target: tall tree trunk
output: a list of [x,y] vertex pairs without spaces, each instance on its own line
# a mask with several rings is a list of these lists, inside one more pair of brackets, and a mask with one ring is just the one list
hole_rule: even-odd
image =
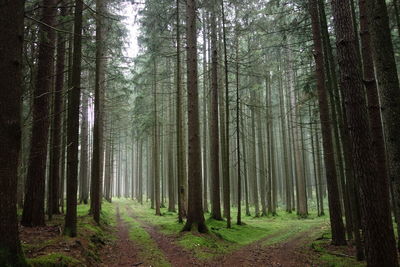
[[312,28],[314,44],[314,56],[316,64],[316,69],[317,87],[319,103],[319,110],[322,133],[324,153],[324,159],[326,170],[326,175],[328,191],[330,218],[332,233],[332,243],[335,245],[342,245],[346,244],[345,230],[342,219],[342,214],[340,204],[339,190],[338,185],[333,146],[332,139],[331,119],[330,118],[327,91],[325,85],[325,77],[323,53],[320,24],[319,25],[318,6],[316,0],[309,0],[309,10],[312,21]]
[[187,220],[184,230],[190,231],[194,225],[199,232],[207,232],[207,229],[203,213],[202,201],[201,174],[201,153],[198,106],[198,94],[197,71],[197,50],[196,17],[196,0],[187,0],[186,16],[187,16],[187,71],[188,105],[188,138],[189,142],[188,155],[189,185],[188,213]]
[[[338,60],[341,71],[341,83],[345,99],[347,116],[351,139],[353,146],[354,168],[355,173],[359,180],[362,204],[362,210],[364,227],[366,254],[367,262],[369,266],[398,266],[397,254],[390,213],[388,185],[386,177],[382,175],[377,167],[377,163],[376,156],[373,150],[369,124],[368,119],[368,114],[362,79],[361,69],[358,63],[359,61],[356,49],[354,31],[351,18],[351,12],[349,0],[344,1],[332,0],[332,9],[337,40]],[[380,27],[379,31],[383,31]]]
[[[381,104],[381,110],[385,136],[388,166],[389,180],[392,184],[394,195],[396,215],[398,226],[400,225],[400,138],[400,91],[399,82],[389,22],[388,13],[385,0],[372,0],[367,2],[367,8],[369,28],[371,35],[372,52],[374,60]],[[378,159],[385,156],[377,154]],[[374,132],[380,129],[372,129]]]
[[72,87],[68,94],[68,109],[67,142],[68,146],[67,151],[67,199],[64,234],[74,237],[77,235],[77,186],[78,164],[79,127],[79,110],[80,102],[81,80],[81,68],[82,46],[82,24],[83,0],[76,0],[74,22],[74,42],[73,51],[72,80]]
[[143,180],[142,182],[143,176],[142,170],[143,164],[143,141],[141,140],[139,140],[139,150],[138,163],[139,167],[138,172],[139,196],[139,200],[138,198],[139,203],[143,204]]
[[[167,137],[168,135],[167,152],[167,168],[168,190],[168,211],[173,212],[175,212],[175,184],[174,177],[175,179],[174,172],[174,157],[173,140],[174,136],[173,131],[174,133],[173,125],[174,121],[173,120],[173,100],[174,96],[170,86],[169,89],[170,94],[169,99],[169,110],[168,119],[169,123]],[[168,68],[170,64],[170,63],[169,59],[168,62]]]
[[186,187],[185,178],[186,176],[184,168],[184,155],[183,130],[182,98],[181,75],[181,62],[180,55],[181,57],[180,36],[180,4],[179,0],[176,0],[176,18],[177,58],[176,76],[177,76],[176,108],[177,115],[176,117],[177,121],[176,125],[177,135],[177,166],[178,188],[178,219],[181,224],[186,216],[186,210],[185,206],[186,200]]
[[104,0],[96,0],[96,70],[95,85],[94,108],[93,146],[92,172],[91,175],[91,188],[90,192],[91,196],[91,210],[94,220],[98,223],[100,222],[101,194],[102,175],[103,157],[102,158],[103,150],[102,151],[103,144],[103,105],[102,100],[104,92],[105,74],[106,62],[105,58],[106,48],[104,44],[104,37],[105,33],[104,18],[106,11],[106,4]]
[[89,163],[88,165],[89,157],[89,140],[88,136],[89,132],[88,133],[89,124],[88,120],[89,112],[89,104],[88,99],[89,101],[88,91],[83,91],[81,95],[81,119],[80,142],[80,153],[79,162],[80,160],[79,169],[79,202],[81,203],[88,204],[89,194],[89,176],[88,178],[89,170]]
[[18,166],[19,156],[21,144],[21,126],[22,76],[22,62],[24,14],[24,1],[20,0],[14,0],[0,6],[0,22],[2,26],[0,29],[0,84],[0,148],[0,218],[0,266],[28,266],[25,262],[20,243],[18,229],[18,223],[16,205],[17,200]]
[[[259,217],[260,216],[259,211],[258,182],[257,176],[257,167],[256,144],[257,140],[256,135],[255,114],[256,113],[255,108],[256,102],[255,97],[256,99],[255,92],[251,90],[250,94],[251,102],[253,106],[251,108],[251,134],[252,140],[250,141],[251,143],[251,176],[251,183],[252,181],[250,188],[252,189],[254,206],[255,208],[255,217]],[[261,190],[265,190],[264,188]]]
[[34,91],[33,112],[32,110],[33,121],[28,170],[27,175],[25,200],[21,224],[28,227],[37,226],[43,226],[45,223],[44,209],[45,187],[45,179],[47,155],[49,126],[49,97],[52,86],[53,77],[53,67],[55,44],[55,30],[52,28],[55,24],[56,8],[56,0],[42,0],[42,6],[43,6],[41,23],[39,26],[40,33],[37,77]]
[[[257,93],[257,97],[258,101],[254,103],[258,106],[255,109],[255,118],[257,121],[256,127],[257,131],[257,141],[256,145],[258,153],[258,163],[257,165],[259,170],[260,192],[261,212],[261,216],[267,216],[267,193],[270,197],[270,187],[268,186],[269,182],[269,171],[265,167],[265,160],[264,156],[265,151],[268,151],[268,146],[264,151],[264,147],[263,128],[262,130],[263,125],[261,117],[261,107],[263,106],[262,99],[260,93]],[[268,207],[270,211],[270,205],[271,203],[269,198],[268,201]],[[268,154],[266,152],[268,159],[269,159]]]
[[[286,212],[291,213],[292,211],[292,207],[291,202],[292,204],[291,192],[290,188],[292,177],[292,173],[290,169],[288,150],[288,146],[287,144],[288,140],[286,128],[285,114],[285,99],[284,97],[282,80],[280,77],[279,82],[279,105],[280,109],[279,113],[280,117],[280,124],[282,131],[282,143],[283,157],[284,163],[283,174],[285,181],[285,196]],[[278,67],[279,74],[281,77],[280,70],[280,66]]]
[[208,70],[207,69],[207,42],[208,44],[206,33],[207,25],[206,14],[205,10],[202,14],[203,26],[202,24],[203,50],[203,108],[203,137],[202,135],[203,140],[202,144],[203,150],[202,148],[203,171],[203,206],[204,212],[209,212],[208,207],[208,158],[207,156],[209,152],[207,149],[207,132],[208,128],[207,113],[208,115],[207,105],[208,91],[206,75]]
[[218,98],[218,57],[217,38],[216,13],[216,9],[215,4],[212,4],[211,9],[211,51],[212,55],[211,72],[211,120],[210,125],[211,129],[210,144],[211,161],[210,162],[212,184],[212,188],[211,217],[216,220],[222,220],[220,202],[220,156],[219,152],[220,148],[219,131],[219,124],[218,120],[219,118],[218,105],[219,107]]
[[240,124],[240,96],[239,91],[240,87],[239,66],[239,45],[238,28],[236,24],[236,45],[235,49],[236,71],[235,75],[236,81],[236,139],[237,161],[237,203],[238,207],[237,212],[237,225],[242,225],[241,217],[242,203],[242,183],[241,168],[241,164],[240,133],[241,129]]
[[[64,76],[65,62],[66,44],[65,33],[58,32],[57,35],[56,81],[55,83],[53,116],[52,127],[52,152],[53,154],[49,176],[49,198],[48,202],[49,208],[48,213],[50,218],[52,214],[59,214],[60,212],[59,206],[60,170],[61,151],[62,127],[63,106],[64,86]],[[60,14],[61,18],[59,19],[62,29],[66,29],[64,20],[67,14],[67,9],[63,6],[65,1],[61,1]]]
[[156,215],[161,215],[160,206],[160,180],[159,157],[160,159],[159,150],[159,138],[158,129],[159,129],[157,113],[157,68],[156,57],[154,57],[153,62],[153,68],[154,74],[153,72],[154,77],[153,92],[154,118],[153,147],[153,154],[154,186],[154,194],[155,203]]
[[[245,194],[245,208],[246,216],[250,216],[249,199],[248,175],[249,176],[248,170],[247,159],[246,146],[246,142],[242,141],[243,159],[243,169],[245,186],[244,190]],[[242,103],[240,103],[239,110],[240,116],[240,127],[241,129],[245,129],[244,126],[244,119],[243,112]],[[245,140],[244,130],[240,131],[242,132],[239,132],[242,140]]]
[[271,195],[270,199],[271,203],[271,208],[270,212],[274,217],[276,215],[276,211],[278,200],[278,190],[277,175],[275,161],[275,142],[274,131],[273,116],[272,112],[273,108],[272,99],[272,89],[271,85],[272,83],[269,71],[268,70],[266,81],[266,91],[267,89],[266,95],[267,99],[266,103],[268,107],[267,110],[267,117],[270,129],[270,145],[269,149],[270,153],[270,156],[268,160],[270,163],[270,181]]
[[225,142],[224,172],[223,173],[223,191],[224,215],[227,220],[227,228],[231,228],[230,201],[230,170],[229,166],[230,160],[230,143],[229,118],[230,114],[229,109],[229,87],[228,64],[227,47],[226,34],[226,30],[225,23],[226,25],[225,17],[224,4],[224,0],[221,0],[222,21],[223,39],[224,52],[225,78],[225,140],[222,141]]

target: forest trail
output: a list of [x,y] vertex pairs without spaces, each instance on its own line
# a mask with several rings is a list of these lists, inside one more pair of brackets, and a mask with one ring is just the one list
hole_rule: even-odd
[[[306,253],[304,246],[310,241],[312,241],[318,231],[320,226],[316,225],[306,231],[301,232],[280,242],[269,245],[270,241],[286,234],[286,232],[282,231],[264,238],[234,251],[207,261],[196,258],[193,253],[175,244],[176,240],[176,236],[167,235],[160,233],[156,227],[144,221],[138,216],[135,215],[133,209],[128,206],[124,206],[129,216],[139,223],[142,228],[149,234],[158,247],[164,254],[166,258],[172,266],[182,267],[195,266],[219,267],[254,266],[290,267],[305,266],[315,266],[316,264],[312,256]],[[125,249],[122,253],[129,252],[129,250]]]
[[141,226],[151,237],[156,243],[159,248],[165,255],[168,260],[172,266],[204,266],[204,263],[200,262],[191,252],[182,248],[175,244],[175,240],[174,236],[169,236],[161,233],[153,226],[142,220],[134,214],[133,210],[127,205],[126,208],[128,215],[138,222]]
[[104,253],[101,254],[106,256],[103,259],[103,266],[120,267],[126,267],[139,266],[143,263],[138,258],[138,246],[130,239],[129,234],[129,229],[126,222],[122,221],[120,213],[119,206],[116,206],[116,218],[117,236],[117,240],[112,246],[108,246],[104,249],[108,250]]
[[266,237],[258,241],[243,247],[236,251],[216,259],[210,266],[257,266],[287,267],[308,266],[314,266],[316,264],[303,248],[307,243],[308,241],[312,241],[311,233],[317,229],[313,227],[313,228],[298,234],[282,242],[271,245],[264,244],[273,238],[284,233],[280,232],[273,236]]

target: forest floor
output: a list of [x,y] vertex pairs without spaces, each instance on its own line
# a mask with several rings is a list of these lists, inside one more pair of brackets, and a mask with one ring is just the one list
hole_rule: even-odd
[[[329,244],[329,217],[317,217],[312,214],[306,219],[300,219],[294,214],[288,214],[283,211],[277,216],[255,218],[250,216],[243,216],[244,225],[238,226],[233,221],[231,230],[226,228],[226,222],[207,219],[209,234],[201,234],[193,232],[181,232],[183,225],[178,223],[176,213],[162,209],[162,216],[154,216],[154,210],[130,200],[116,200],[112,204],[106,203],[103,206],[101,226],[96,226],[87,214],[87,205],[80,205],[78,211],[78,228],[79,234],[77,238],[67,238],[61,235],[62,216],[56,216],[46,227],[30,229],[24,228],[20,231],[25,253],[33,266],[183,266],[339,266],[365,266],[364,262],[356,262],[354,258],[354,250],[353,246],[334,247]],[[232,218],[237,215],[233,211]]]

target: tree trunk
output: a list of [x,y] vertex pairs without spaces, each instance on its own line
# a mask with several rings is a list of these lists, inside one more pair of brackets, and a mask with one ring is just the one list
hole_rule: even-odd
[[[251,134],[252,140],[250,141],[251,143],[251,176],[252,182],[250,188],[252,189],[254,206],[255,206],[255,217],[259,217],[260,216],[259,211],[259,203],[258,190],[257,167],[256,144],[257,140],[256,135],[255,114],[255,108],[256,102],[255,97],[256,99],[255,92],[251,90],[250,95],[252,107],[250,108],[251,114]],[[261,190],[265,190],[264,188]]]
[[[62,127],[62,118],[64,106],[63,107],[64,85],[64,75],[65,63],[66,43],[65,34],[58,32],[57,35],[56,81],[55,86],[53,115],[52,128],[52,155],[52,161],[50,164],[51,167],[49,175],[49,190],[49,198],[48,202],[49,208],[48,213],[50,218],[52,214],[59,214],[60,212],[59,206],[60,170],[61,151]],[[66,28],[63,20],[67,14],[67,9],[61,5],[65,5],[64,1],[61,1],[60,13],[61,17],[60,21],[62,30]]]
[[154,107],[153,114],[154,118],[153,141],[153,160],[154,182],[154,197],[155,203],[156,215],[161,215],[160,206],[160,186],[159,153],[159,140],[158,127],[159,129],[157,114],[157,68],[156,57],[153,60],[153,73],[154,77],[153,92],[153,103]]
[[14,0],[0,6],[0,22],[2,26],[0,29],[0,84],[0,148],[0,218],[0,266],[28,266],[25,261],[21,247],[19,238],[17,213],[16,206],[17,199],[18,167],[19,156],[21,144],[21,126],[22,76],[22,64],[24,13],[24,1],[20,0]]
[[235,35],[236,33],[236,45],[235,49],[236,71],[235,75],[236,81],[236,139],[237,161],[237,206],[238,204],[237,213],[237,225],[242,225],[241,217],[242,203],[242,187],[241,164],[241,160],[240,137],[240,133],[241,129],[240,124],[240,96],[239,91],[240,87],[239,66],[239,44],[238,29],[236,24]]
[[206,34],[207,24],[206,16],[207,12],[203,12],[203,17],[202,15],[203,23],[203,30],[202,28],[203,34],[203,145],[203,202],[203,206],[204,212],[209,212],[208,207],[208,163],[209,157],[207,157],[209,150],[207,150],[207,135],[208,125],[207,120],[208,108],[207,110],[208,95],[207,78],[206,80],[208,70],[207,67],[207,43],[208,43]]
[[[257,93],[257,97],[258,101],[253,104],[257,104],[257,108],[255,108],[255,118],[257,121],[256,125],[257,133],[257,140],[256,144],[258,153],[258,167],[259,171],[260,191],[261,212],[261,216],[267,216],[267,196],[271,196],[270,192],[269,181],[269,171],[265,167],[265,160],[264,156],[265,151],[268,151],[268,146],[264,151],[264,142],[263,131],[262,127],[263,125],[261,117],[261,107],[265,105],[261,102],[262,99],[260,93]],[[268,198],[268,207],[270,211],[270,198]],[[268,154],[266,152],[268,159],[269,159]]]
[[[396,64],[386,3],[384,0],[372,0],[367,2],[367,12],[369,30],[371,34],[372,53],[374,60],[381,104],[381,110],[385,136],[387,157],[389,180],[392,184],[393,189],[397,223],[400,225],[400,137],[400,92],[399,81]],[[383,155],[377,153],[377,158],[383,158]],[[380,129],[372,129],[375,133]]]
[[188,138],[189,142],[188,153],[189,186],[188,213],[186,225],[183,230],[190,231],[194,225],[199,232],[207,232],[207,229],[203,213],[202,201],[201,174],[201,152],[199,123],[198,100],[197,65],[197,50],[196,17],[196,0],[187,0],[187,6],[186,11],[187,15],[187,77],[188,99]]
[[[398,266],[397,255],[394,236],[389,207],[389,196],[387,179],[380,171],[377,167],[377,163],[376,156],[373,150],[369,124],[368,119],[368,113],[362,80],[362,76],[356,49],[354,31],[351,16],[350,4],[348,0],[344,1],[332,0],[332,9],[337,40],[338,60],[341,71],[341,83],[346,105],[346,110],[351,139],[353,146],[354,168],[355,174],[358,179],[361,193],[363,221],[364,227],[367,262],[369,266]],[[379,31],[383,31],[380,27]]]
[[104,44],[104,37],[105,33],[104,18],[106,11],[106,4],[104,0],[96,0],[96,70],[95,85],[94,108],[93,144],[93,156],[92,163],[91,184],[91,188],[90,192],[91,196],[91,210],[94,220],[98,223],[100,222],[101,194],[102,175],[103,157],[102,158],[103,150],[102,151],[103,144],[103,103],[102,103],[104,91],[106,61],[105,58],[106,48]]
[[224,0],[221,0],[222,21],[223,39],[224,52],[225,78],[225,140],[222,141],[225,142],[224,172],[223,173],[223,191],[224,215],[227,220],[227,228],[231,228],[230,195],[230,169],[229,165],[230,161],[230,146],[229,115],[229,87],[228,64],[227,47],[226,34],[224,4]]
[[212,184],[212,188],[211,217],[216,220],[222,220],[220,202],[220,156],[219,152],[220,148],[219,143],[219,124],[218,120],[219,118],[218,105],[219,107],[218,98],[218,58],[216,24],[216,11],[215,4],[212,4],[211,11],[211,51],[212,55],[211,72],[211,119],[210,126],[211,130],[210,143],[210,153],[211,159],[210,163]]
[[82,24],[83,0],[76,0],[74,23],[74,40],[72,74],[72,87],[68,94],[68,114],[67,137],[67,142],[68,146],[67,151],[67,199],[64,234],[74,237],[77,235],[77,185],[78,163],[79,130],[79,110],[80,102],[81,80],[81,67],[82,45]]
[[51,91],[53,78],[53,67],[55,44],[55,32],[52,27],[55,25],[56,9],[56,0],[42,0],[43,9],[41,23],[39,27],[40,33],[37,78],[34,92],[33,111],[32,110],[33,121],[28,170],[27,175],[25,200],[21,224],[28,227],[37,226],[43,226],[45,223],[44,209],[46,165],[48,144],[49,122],[49,96]]
[[89,180],[88,176],[89,170],[89,163],[88,165],[89,157],[89,146],[88,141],[89,143],[88,137],[89,131],[88,133],[89,124],[88,120],[89,104],[88,99],[89,101],[88,91],[83,91],[81,95],[81,119],[80,140],[79,175],[79,202],[81,203],[88,204],[89,194]]
[[319,110],[322,133],[324,153],[324,159],[326,170],[326,175],[328,191],[330,218],[332,233],[332,243],[335,245],[345,245],[346,243],[345,229],[343,224],[340,203],[339,191],[337,177],[332,139],[331,119],[330,118],[327,91],[325,85],[325,77],[323,53],[320,25],[319,23],[318,8],[316,0],[309,0],[309,10],[312,21],[312,28],[314,44],[314,56],[316,64],[317,92],[318,90]]
[[176,13],[177,51],[177,70],[176,68],[177,76],[176,109],[177,115],[176,117],[177,121],[176,125],[177,131],[177,165],[178,187],[178,219],[181,224],[186,216],[186,210],[185,206],[186,200],[186,187],[185,180],[184,159],[183,134],[182,130],[183,128],[182,99],[181,76],[181,62],[180,55],[181,57],[180,38],[180,4],[179,0],[176,0]]

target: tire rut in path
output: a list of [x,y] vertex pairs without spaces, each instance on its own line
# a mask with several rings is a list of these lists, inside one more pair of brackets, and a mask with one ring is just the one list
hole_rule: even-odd
[[279,236],[283,232],[279,232],[261,239],[253,243],[244,246],[239,249],[225,255],[217,257],[208,261],[202,261],[196,258],[193,253],[182,248],[174,244],[177,239],[173,236],[168,236],[159,232],[156,227],[142,220],[134,214],[132,208],[125,206],[129,216],[136,220],[148,233],[157,244],[160,250],[162,250],[172,266],[183,267],[196,266],[219,267],[264,266],[279,267],[318,266],[312,255],[306,254],[303,248],[307,241],[312,240],[312,234],[315,233],[319,226],[314,226],[306,231],[297,234],[282,242],[272,245],[262,245],[267,241]]
[[141,226],[151,237],[156,243],[159,248],[163,253],[172,266],[182,267],[199,266],[209,266],[198,259],[194,256],[192,252],[186,250],[175,244],[175,238],[161,233],[153,226],[140,219],[138,216],[134,215],[133,210],[129,206],[125,206],[129,216],[137,221]]
[[316,227],[312,227],[311,229],[299,233],[285,241],[272,245],[262,245],[267,241],[281,234],[282,232],[264,238],[260,240],[245,246],[231,253],[218,258],[210,262],[210,266],[224,266],[229,267],[238,266],[262,266],[281,267],[318,266],[313,260],[313,257],[305,253],[303,249],[305,244],[312,239],[311,234],[315,232]]
[[129,237],[129,229],[126,222],[122,221],[120,214],[119,207],[118,205],[116,209],[117,213],[116,215],[117,231],[117,240],[111,246],[107,246],[102,254],[104,255],[102,259],[103,263],[103,266],[117,267],[126,267],[139,266],[144,263],[138,258],[138,247]]

